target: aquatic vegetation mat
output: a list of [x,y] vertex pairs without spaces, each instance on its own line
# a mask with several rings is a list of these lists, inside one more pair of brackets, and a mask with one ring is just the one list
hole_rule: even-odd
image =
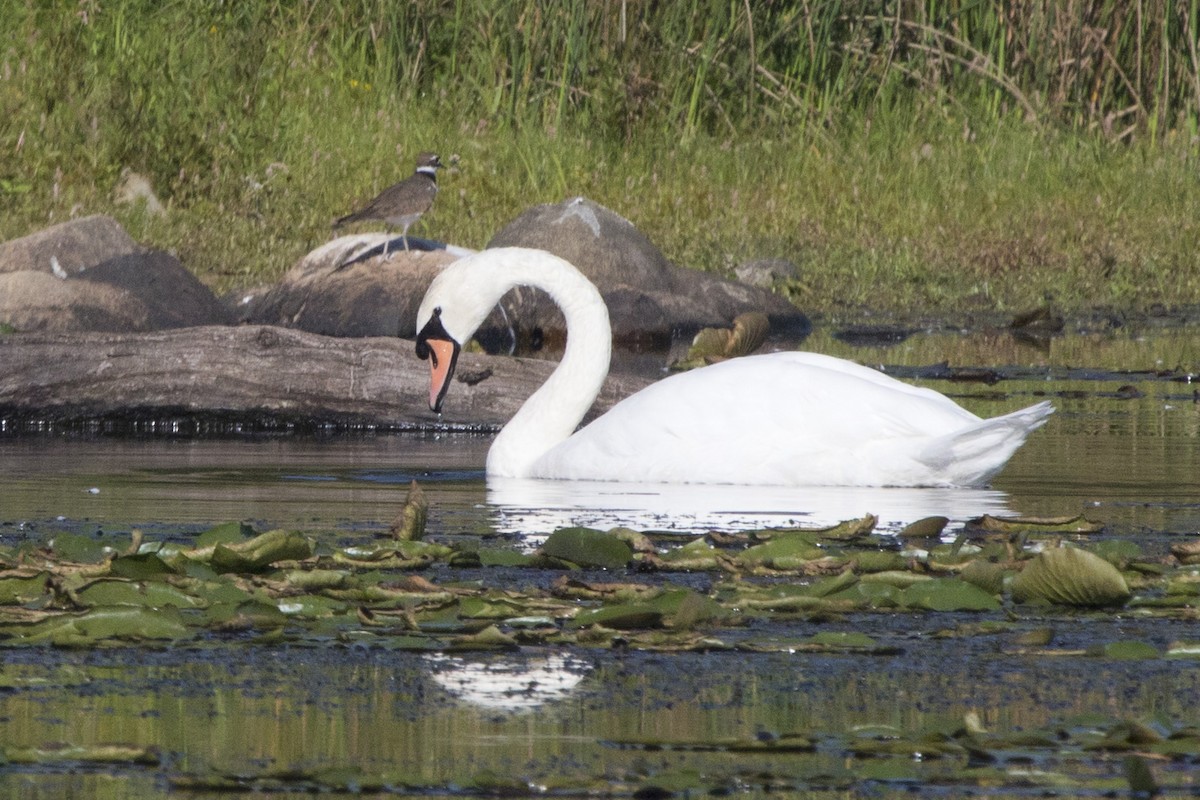
[[[979,518],[948,537],[943,516],[920,520],[897,534],[880,534],[871,514],[823,529],[792,528],[684,535],[632,530],[559,529],[532,553],[490,535],[424,536],[427,503],[416,485],[390,531],[332,531],[323,536],[225,523],[195,536],[59,531],[0,550],[0,652],[100,652],[128,649],[219,653],[258,647],[425,655],[438,659],[487,658],[491,654],[564,658],[613,653],[739,659],[782,656],[895,663],[947,642],[981,660],[1019,659],[1066,664],[1083,675],[1098,665],[1188,665],[1200,659],[1200,572],[1194,538],[1178,535],[1148,546],[1082,518]],[[696,732],[694,736],[598,732],[591,738],[608,767],[536,775],[478,770],[449,785],[415,772],[349,767],[184,768],[152,746],[8,746],[0,750],[0,770],[74,769],[95,762],[161,773],[175,790],[589,795],[663,797],[700,792],[856,790],[868,784],[934,793],[1074,791],[1099,794],[1164,786],[1175,791],[1200,791],[1191,775],[1200,767],[1200,718],[1111,713],[1061,719],[1050,727],[991,729],[969,715],[932,724],[853,726],[834,720],[742,736]],[[514,710],[533,685],[554,680],[549,673],[513,690],[505,702]],[[22,688],[21,677],[0,678],[0,691]],[[1105,626],[1116,616],[1138,623],[1132,627]],[[1152,625],[1178,633],[1165,639]],[[1099,635],[1081,636],[1092,622]]]

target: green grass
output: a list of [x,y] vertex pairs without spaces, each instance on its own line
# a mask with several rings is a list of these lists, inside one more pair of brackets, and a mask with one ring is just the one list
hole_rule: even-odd
[[[1200,14],[1195,3],[1099,1],[1082,10],[931,1],[878,11],[878,3],[751,4],[702,0],[676,4],[333,0],[252,0],[224,5],[118,0],[102,4],[20,1],[0,8],[0,131],[0,240],[81,214],[113,213],[139,241],[175,251],[186,265],[221,292],[270,281],[330,235],[330,222],[411,171],[414,153],[428,148],[459,159],[442,177],[442,195],[414,233],[479,248],[503,225],[533,204],[584,194],[630,219],[679,264],[727,274],[742,260],[785,257],[800,264],[803,276],[785,289],[803,309],[848,318],[867,308],[904,315],[1016,310],[1050,301],[1073,313],[1100,306],[1130,309],[1200,304],[1200,183],[1196,179],[1200,68],[1192,43]],[[114,202],[112,193],[125,166],[147,176],[170,211],[160,219]]]

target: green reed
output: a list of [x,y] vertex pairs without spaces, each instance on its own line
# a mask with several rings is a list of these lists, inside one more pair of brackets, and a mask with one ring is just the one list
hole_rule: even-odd
[[[1199,0],[824,2],[545,0],[249,0],[238,2],[14,0],[0,12],[0,239],[81,213],[115,213],[142,241],[176,250],[187,265],[220,289],[271,279],[329,235],[329,221],[409,171],[416,150],[432,148],[461,159],[444,177],[439,204],[414,232],[477,247],[528,206],[584,193],[630,218],[679,263],[721,272],[754,257],[786,257],[802,263],[804,275],[786,289],[806,308],[853,315],[859,307],[920,309],[1009,308],[1051,300],[1072,307],[1200,302],[1194,259],[1200,191],[1194,184],[1200,102]],[[124,167],[146,174],[170,210],[164,219],[114,205],[111,193]]]

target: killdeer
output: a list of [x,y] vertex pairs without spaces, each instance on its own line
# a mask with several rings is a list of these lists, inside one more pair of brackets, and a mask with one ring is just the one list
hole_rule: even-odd
[[[336,229],[348,223],[366,220],[380,220],[393,227],[401,228],[404,247],[408,251],[407,231],[431,206],[437,193],[436,170],[443,166],[437,154],[422,151],[416,158],[416,168],[413,175],[385,190],[362,209],[340,218],[332,225]],[[384,249],[384,258],[388,256],[389,240]]]

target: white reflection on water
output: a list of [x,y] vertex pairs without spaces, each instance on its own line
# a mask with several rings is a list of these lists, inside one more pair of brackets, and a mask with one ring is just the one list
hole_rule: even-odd
[[581,659],[565,654],[552,654],[544,657],[498,656],[481,661],[469,661],[462,658],[440,654],[431,654],[424,657],[431,667],[431,679],[449,693],[460,700],[483,708],[516,711],[528,710],[566,698],[593,669],[593,665]]
[[610,482],[563,481],[488,477],[487,500],[494,527],[500,532],[523,535],[529,544],[536,545],[557,528],[578,525],[604,529],[620,526],[636,529],[702,533],[711,530],[730,531],[793,526],[819,527],[875,513],[881,530],[894,531],[925,516],[945,516],[951,520],[948,531],[961,526],[966,520],[986,514],[1011,514],[1006,493],[989,489],[930,489],[641,484]]

